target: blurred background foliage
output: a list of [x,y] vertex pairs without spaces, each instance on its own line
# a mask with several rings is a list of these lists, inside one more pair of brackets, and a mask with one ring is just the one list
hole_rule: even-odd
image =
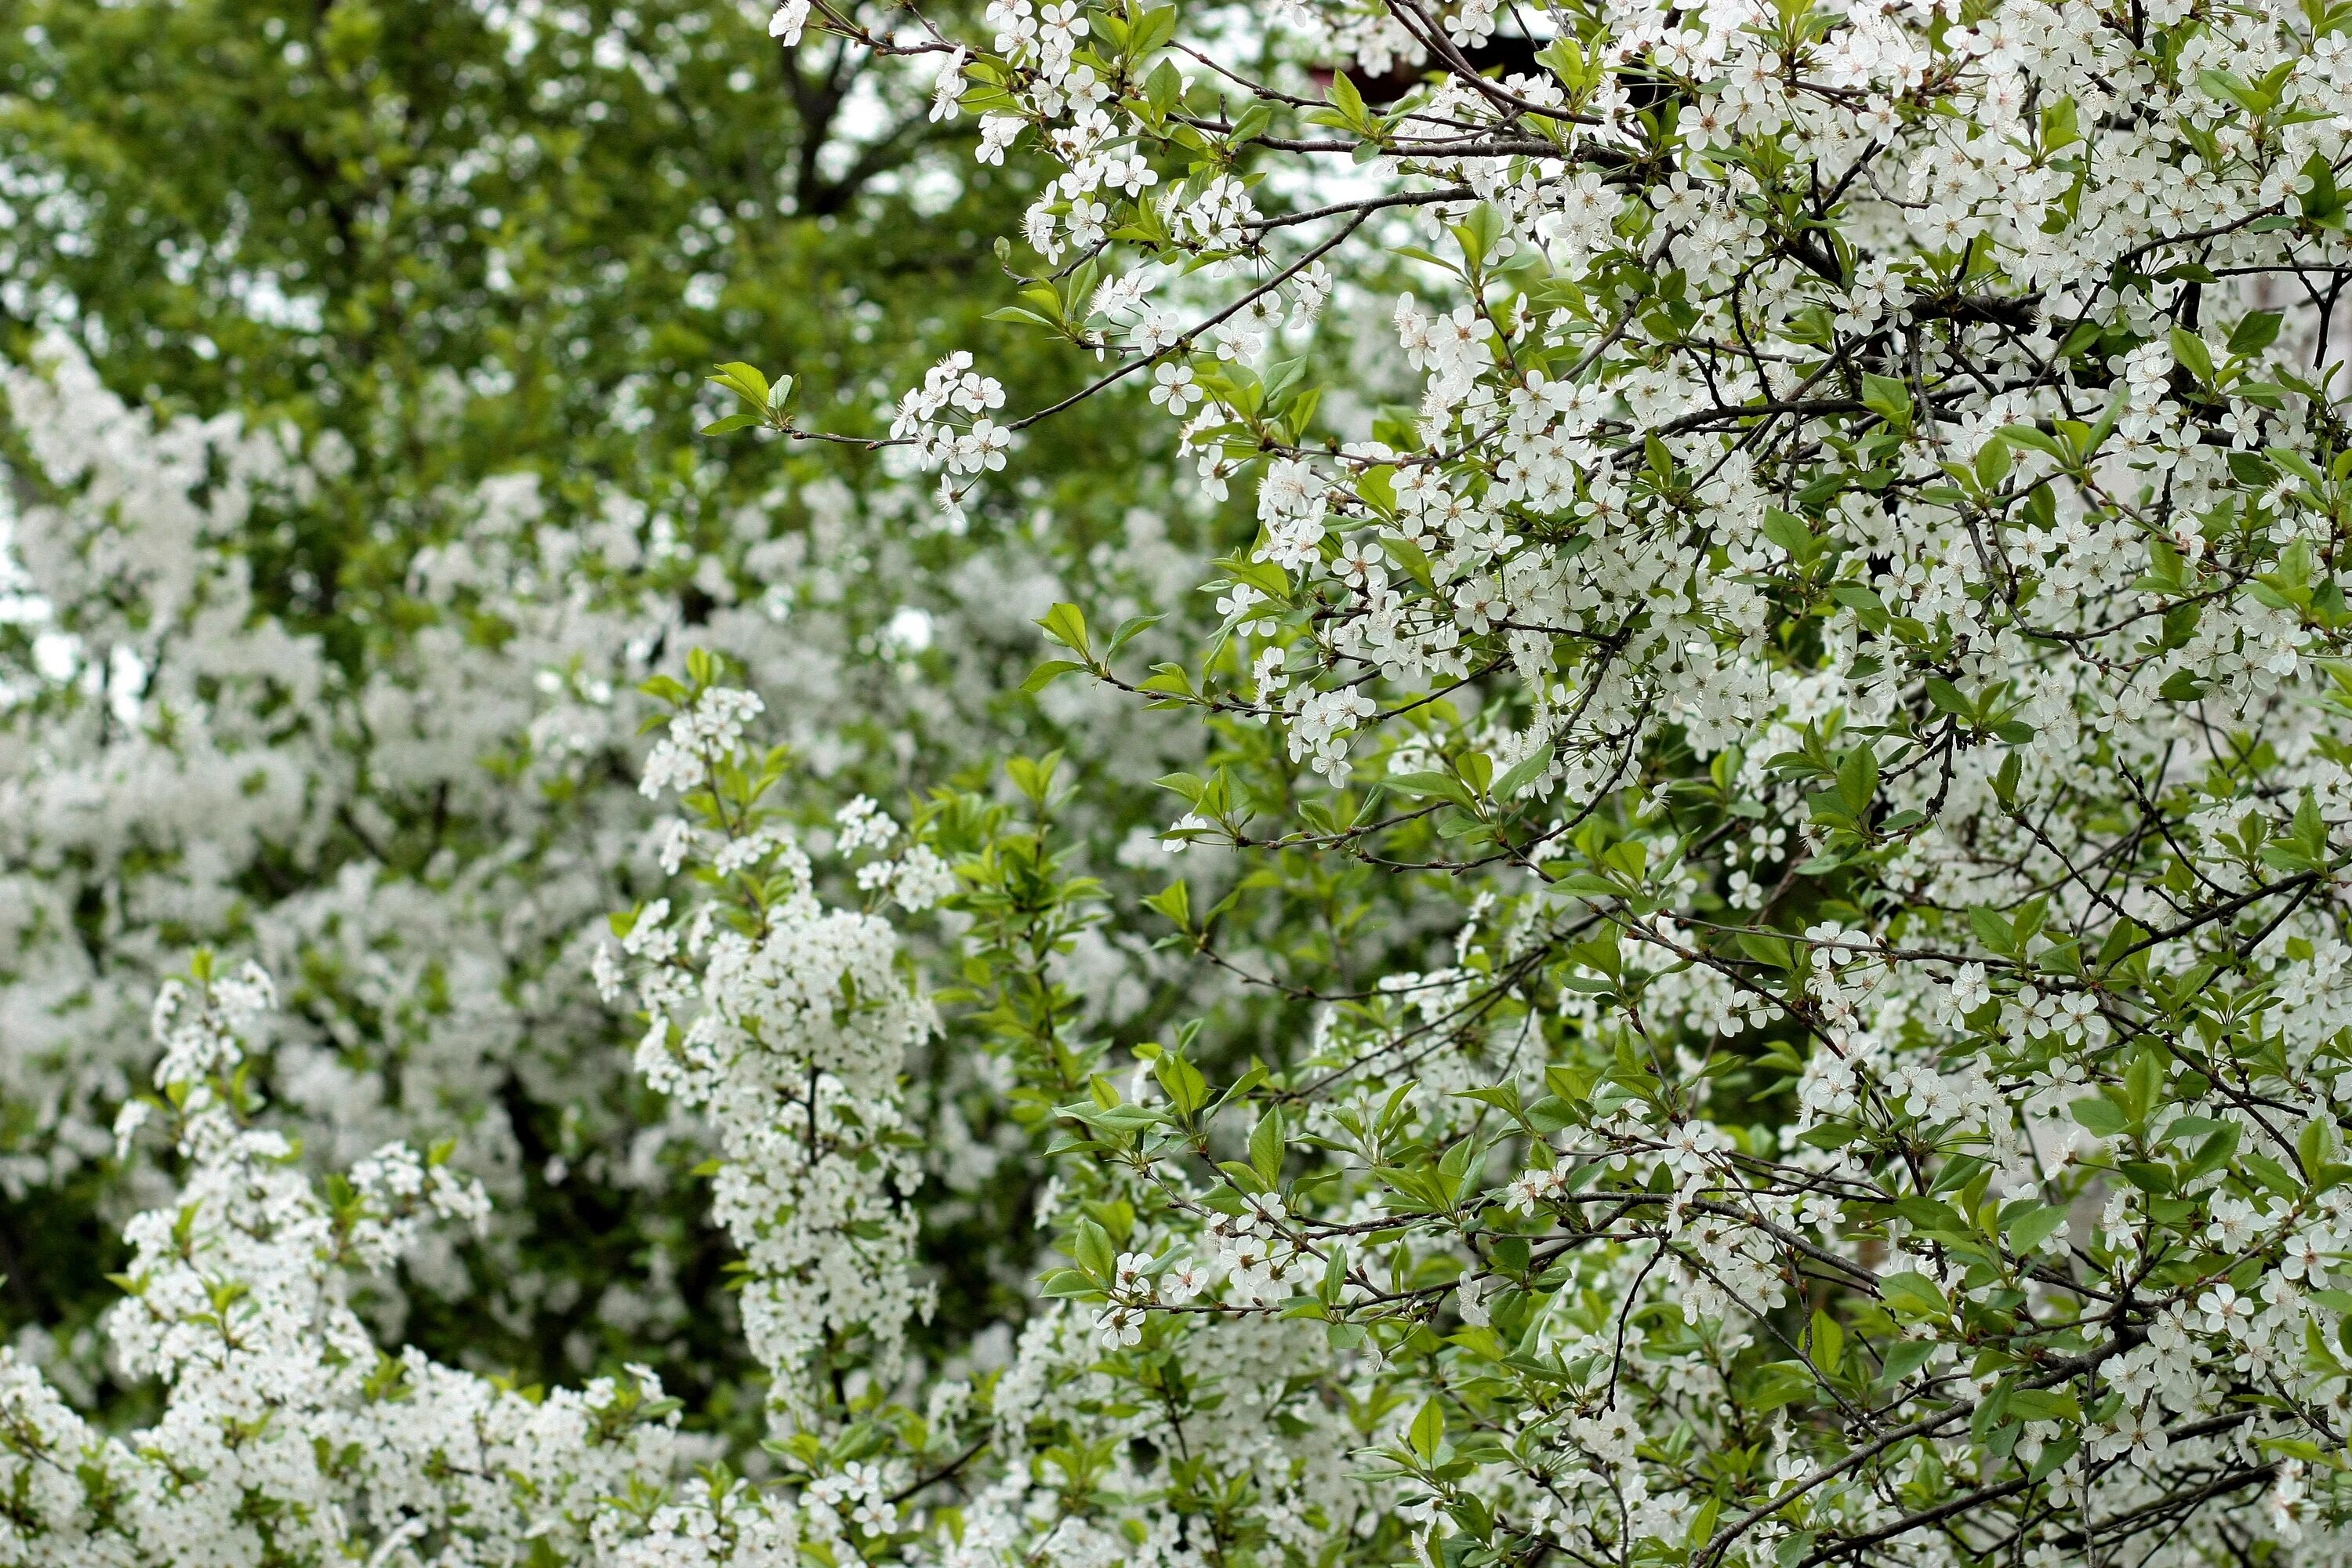
[[[986,322],[1000,299],[988,237],[1013,227],[1031,194],[1020,169],[975,165],[970,122],[931,123],[921,82],[836,45],[782,50],[764,32],[765,10],[728,0],[473,5],[449,0],[25,0],[0,30],[0,331],[10,358],[61,332],[85,353],[111,391],[161,416],[232,413],[345,441],[350,470],[299,508],[257,508],[239,547],[251,562],[257,609],[314,635],[352,687],[429,613],[412,602],[419,551],[462,532],[472,487],[491,475],[535,473],[550,525],[586,524],[625,497],[639,534],[665,544],[614,590],[657,596],[682,639],[726,596],[756,584],[714,583],[703,563],[727,546],[744,508],[762,536],[806,530],[800,494],[835,479],[890,518],[913,499],[871,456],[696,434],[716,405],[703,386],[714,360],[793,367],[823,424],[850,434],[879,433],[898,389],[951,346],[991,353],[1022,398],[1051,400],[1078,384],[1087,366]],[[579,1107],[511,1079],[500,1110],[512,1126],[531,1212],[524,1248],[538,1289],[484,1312],[472,1291],[410,1292],[407,1333],[436,1355],[552,1383],[630,1358],[658,1363],[692,1406],[724,1413],[726,1384],[748,1373],[722,1300],[727,1247],[701,1219],[699,1192],[540,1179],[546,1159],[579,1139]],[[1018,486],[974,510],[970,535],[901,527],[902,562],[927,577],[1008,542],[1054,570],[1084,572],[1122,530],[1155,454],[1129,408],[1090,405],[1032,439]],[[115,1295],[107,1279],[128,1200],[111,1173],[87,1166],[0,1204],[8,1329],[88,1327]],[[390,802],[393,830],[342,829],[324,850],[250,869],[257,900],[289,897],[366,864],[373,872],[432,879],[434,856],[502,848],[499,823],[469,834],[430,799]],[[886,799],[950,772],[887,704],[856,704],[834,719],[844,734],[832,801],[863,786]],[[945,679],[924,648],[885,645],[914,581],[835,584],[866,679]],[[687,1310],[643,1325],[600,1311],[597,1286],[650,1271],[669,1278]],[[986,1235],[942,1236],[940,1258],[963,1295],[1003,1296],[989,1267],[956,1250],[986,1247]],[[1016,733],[1045,721],[1017,695],[1025,637],[987,667]],[[619,1034],[574,1044],[620,1065],[609,1093],[641,1100]],[[858,552],[803,561],[855,580],[877,564]],[[656,1113],[642,1102],[606,1106],[608,1139]],[[942,1333],[1005,1300],[961,1302],[950,1288]],[[26,665],[32,629],[0,626]],[[38,1139],[38,1118],[15,1117],[19,1142]]]
[[[1150,842],[1178,810],[1155,776],[1224,762],[1244,792],[1278,805],[1295,768],[1262,728],[1186,729],[1070,681],[1034,700],[1020,688],[1042,650],[1028,618],[1066,598],[1108,625],[1146,605],[1189,601],[1205,559],[1250,538],[1246,505],[1212,505],[1182,486],[1168,424],[1127,388],[1037,426],[959,530],[941,526],[918,481],[855,447],[698,434],[723,408],[705,382],[715,362],[742,359],[799,377],[806,423],[851,436],[880,434],[896,395],[944,352],[969,348],[1008,384],[1013,412],[1058,401],[1098,370],[1091,357],[985,319],[1012,291],[991,249],[1036,193],[1034,170],[975,163],[971,121],[932,121],[924,75],[818,38],[788,51],[765,36],[766,5],[730,0],[16,0],[0,32],[0,353],[22,364],[68,341],[120,399],[151,413],[289,427],[299,449],[348,451],[296,505],[258,501],[236,525],[256,616],[317,640],[329,674],[316,701],[343,760],[300,837],[262,841],[224,873],[236,912],[210,928],[118,918],[186,848],[52,857],[38,873],[75,913],[77,957],[130,1008],[195,944],[257,945],[278,910],[292,1029],[320,1040],[420,1143],[446,1129],[494,1182],[499,1228],[428,1283],[389,1293],[380,1321],[440,1359],[549,1384],[635,1360],[652,1363],[701,1421],[751,1437],[758,1405],[727,1298],[729,1248],[706,1220],[691,1142],[646,1141],[667,1115],[627,1067],[633,1026],[587,999],[574,921],[501,939],[498,1005],[523,1017],[512,1057],[433,1076],[421,1040],[451,1037],[457,962],[486,943],[432,900],[535,899],[561,867],[625,861],[582,846],[646,827],[629,744],[608,741],[551,772],[520,741],[423,782],[380,770],[365,694],[436,630],[492,658],[516,635],[489,593],[435,596],[418,586],[434,554],[476,544],[486,483],[534,475],[538,529],[605,542],[572,584],[635,628],[617,664],[651,670],[746,604],[801,640],[749,671],[805,758],[800,803],[813,826],[856,792],[901,806],[940,789],[1004,797],[1003,759],[1063,752],[1055,833],[1127,919],[1074,922],[1063,1005],[1125,1045],[1205,1017],[1195,1054],[1213,1071],[1305,1052],[1314,1022],[1297,994],[1236,977],[1326,986],[1431,954],[1411,877],[1304,854],[1260,859],[1246,880],[1212,851],[1173,863]],[[18,1173],[0,1194],[0,1322],[89,1405],[136,1419],[145,1397],[111,1382],[91,1328],[112,1300],[120,1220],[155,1194],[154,1175],[64,1147],[52,1082],[68,1065],[45,1058],[0,1096],[0,1152]],[[939,1182],[920,1205],[941,1303],[926,1343],[1001,1354],[1026,1309],[1037,1239],[1026,1216],[1043,1167],[995,1089],[954,1052],[922,1067]],[[0,616],[0,689],[25,747],[109,699],[70,670],[44,675],[38,616]],[[142,1082],[143,1029],[105,1012],[97,981],[43,1002],[46,1034],[0,1052],[114,1052],[122,1085]],[[1170,927],[1138,907],[1181,868],[1201,910],[1234,891],[1219,964],[1153,949]],[[424,934],[355,935],[310,910],[354,876],[418,899]],[[414,981],[391,1003],[353,976],[393,948]],[[45,498],[17,436],[0,437],[19,511]],[[583,917],[652,894],[651,874],[575,900]],[[39,954],[0,942],[0,986],[30,985]]]

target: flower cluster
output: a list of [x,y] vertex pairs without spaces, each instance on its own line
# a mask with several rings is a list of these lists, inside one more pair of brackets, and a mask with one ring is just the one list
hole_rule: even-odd
[[[343,891],[253,921],[257,948],[442,1047],[415,1081],[503,1102],[542,1067],[515,1016],[572,984],[584,906],[626,903],[589,969],[663,1108],[620,1162],[645,1188],[697,1159],[736,1266],[767,1441],[708,1471],[648,1373],[537,1400],[390,1343],[391,1264],[429,1258],[435,1221],[500,1225],[452,1152],[372,1136],[310,1174],[262,1081],[304,1092],[348,1069],[298,1026],[272,1051],[264,981],[208,973],[157,1002],[142,1056],[10,1058],[67,1161],[100,1162],[129,1060],[161,1063],[113,1139],[176,1192],[133,1220],[115,1357],[164,1391],[151,1438],[104,1437],[16,1352],[0,1363],[6,1548],[27,1561],[940,1564],[1633,1563],[1708,1568],[2341,1563],[2351,1542],[2352,619],[2342,578],[2352,487],[2340,284],[2352,276],[2352,18],[2315,5],[1572,1],[1525,15],[1480,0],[1300,0],[1263,19],[1216,7],[996,0],[967,37],[904,12],[791,3],[769,25],[786,44],[924,58],[932,116],[1009,181],[1041,159],[1015,308],[1087,363],[1082,394],[1167,411],[1205,567],[1139,504],[1097,551],[1108,636],[1008,552],[936,574],[979,627],[1040,626],[1061,649],[1013,700],[962,643],[849,628],[844,597],[927,562],[906,526],[755,542],[698,558],[671,511],[624,501],[581,531],[509,522],[416,559],[417,644],[343,695],[350,654],[252,614],[251,563],[213,542],[342,459],[282,433],[132,416],[66,362],[8,385],[47,489],[23,553],[75,644],[19,722],[48,745],[8,773],[25,1016],[52,1046],[131,991],[96,958],[119,931],[225,927],[331,832],[354,843]],[[1013,460],[1007,387],[957,352],[901,397],[884,447],[936,473],[952,520]],[[834,782],[855,727],[887,732],[903,711],[954,732],[955,763]],[[563,963],[482,962],[449,1018],[447,969],[524,892]],[[889,665],[905,707],[816,723],[850,647]],[[643,677],[656,740],[632,785],[616,762]],[[1032,537],[1054,531],[1048,488],[1012,479]],[[386,775],[428,803],[378,833]],[[540,1187],[566,1182],[570,1144],[530,1156]],[[674,651],[695,627],[749,673]],[[453,794],[482,867],[443,840]],[[79,799],[140,801],[93,827]]]
[[300,1170],[285,1138],[251,1125],[241,1037],[273,1002],[271,982],[255,968],[217,975],[201,960],[189,982],[165,987],[154,1013],[166,1066],[158,1074],[186,1171],[176,1201],[130,1221],[124,1300],[109,1317],[108,1338],[128,1374],[156,1379],[164,1395],[157,1422],[136,1434],[110,1434],[89,1424],[13,1349],[0,1350],[0,1473],[16,1502],[0,1529],[0,1562],[21,1564],[331,1563],[512,1564],[535,1552],[622,1563],[682,1563],[668,1543],[706,1535],[709,1522],[761,1546],[728,1562],[789,1563],[795,1526],[784,1508],[722,1492],[669,1506],[649,1522],[615,1509],[625,1493],[665,1490],[688,1460],[673,1401],[646,1369],[540,1398],[409,1352],[382,1354],[360,1315],[360,1293],[406,1252],[427,1220],[480,1223],[487,1207],[480,1187],[451,1176],[442,1151],[424,1158],[399,1145],[378,1152],[322,1194]]
[[[615,922],[625,952],[644,971],[637,988],[647,1021],[636,1063],[649,1084],[707,1119],[719,1146],[713,1209],[744,1254],[743,1325],[754,1352],[774,1375],[768,1397],[780,1413],[806,1409],[805,1382],[857,1344],[871,1375],[894,1380],[908,1320],[927,1309],[909,1268],[916,1217],[902,1201],[919,1178],[898,1100],[905,1056],[928,1035],[931,1020],[900,967],[896,932],[876,915],[824,908],[812,885],[809,859],[788,832],[764,822],[760,800],[775,777],[751,769],[742,725],[761,706],[748,691],[706,684],[681,710],[646,764],[646,789],[684,788],[702,822],[681,862],[761,889],[750,903],[704,902],[673,921],[668,900],[658,900]],[[842,850],[887,845],[898,827],[863,795],[838,813]],[[937,898],[939,858],[919,847],[883,881],[903,903]],[[619,973],[607,955],[599,961],[600,984],[616,986]],[[674,759],[694,758],[690,777]]]
[[[1490,5],[1293,6],[1291,51],[1251,58],[1182,10],[998,7],[994,39],[971,39],[970,107],[1035,135],[1059,173],[1024,233],[1050,268],[1158,268],[1191,314],[1145,336],[1066,303],[1056,331],[1116,353],[1175,417],[1211,500],[1246,478],[1257,531],[1207,585],[1223,623],[1194,661],[1120,676],[1068,605],[1041,624],[1094,676],[1194,713],[1221,738],[1221,772],[1166,779],[1188,806],[1166,841],[1266,852],[1204,915],[1205,866],[1154,902],[1184,946],[1318,1016],[1312,1038],[1210,1092],[1192,1053],[1147,1047],[1135,1084],[1060,1107],[1103,1170],[1056,1194],[1072,1222],[1049,1293],[1097,1302],[1100,1342],[1144,1401],[1255,1317],[1323,1324],[1326,1398],[1420,1414],[1371,1445],[1417,1501],[1403,1530],[1423,1560],[1956,1561],[2339,1552],[2351,1362],[2341,1294],[2352,1043],[2336,1003],[2352,805],[2342,668],[2352,643],[2335,563],[2347,514],[2341,320],[2322,287],[2347,276],[2346,21],[2313,11],[2175,4],[2123,13],[2020,0],[1990,5],[1567,6],[1512,24]],[[1200,1257],[1225,1285],[1209,1311],[1153,1287],[1168,1259]],[[1383,953],[1387,910],[1454,948],[1440,969]],[[1264,940],[1297,906],[1327,911],[1322,935]],[[1328,292],[1354,335],[1306,333]],[[1401,298],[1377,247],[1419,269]],[[1481,70],[1516,25],[1525,58]],[[2267,1489],[2263,1521],[2221,1509]]]

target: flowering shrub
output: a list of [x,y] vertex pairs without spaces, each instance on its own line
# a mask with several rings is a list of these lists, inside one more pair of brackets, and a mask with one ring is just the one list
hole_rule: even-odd
[[[988,670],[914,665],[873,699],[914,720],[890,811],[813,763],[839,745],[803,689],[857,634],[778,631],[845,561],[761,531],[708,552],[711,600],[772,591],[783,615],[671,618],[613,562],[632,533],[541,524],[527,489],[485,479],[478,536],[416,556],[420,636],[377,649],[353,691],[250,600],[252,510],[299,510],[346,454],[236,421],[147,421],[58,349],[8,385],[46,507],[19,522],[27,573],[79,651],[14,703],[31,861],[12,986],[63,1047],[96,996],[67,931],[154,953],[227,920],[236,864],[367,805],[403,761],[468,802],[488,842],[417,881],[486,922],[528,888],[562,961],[516,966],[532,993],[628,1011],[664,1145],[703,1154],[762,1411],[754,1427],[666,1402],[649,1369],[541,1399],[392,1347],[424,1215],[497,1226],[457,1146],[296,1163],[299,1063],[256,1075],[244,1037],[268,984],[199,968],[156,1009],[156,1109],[173,1127],[109,1331],[121,1375],[163,1390],[151,1436],[102,1437],[15,1354],[1,1540],[22,1560],[441,1563],[2326,1563],[2345,1559],[2352,1385],[2352,1007],[2343,997],[2352,815],[2352,618],[2335,574],[2352,511],[2339,300],[2352,271],[2352,11],[2318,5],[1552,5],[1303,0],[1270,16],[1213,7],[996,0],[978,20],[791,0],[767,24],[781,47],[898,58],[929,126],[974,121],[978,164],[1050,171],[998,259],[1013,281],[999,319],[1077,350],[1094,379],[1024,412],[1018,376],[955,347],[874,424],[829,424],[793,377],[724,364],[711,437],[877,453],[898,531],[981,542],[939,567],[933,603],[1003,622],[1001,525],[1052,422],[1103,402],[1173,418],[1182,484],[1109,465],[1095,483],[1173,500],[1225,552],[1199,564],[1139,516],[1036,620],[1053,647],[1014,704]],[[147,901],[99,919],[57,898],[91,844],[71,803],[121,798],[161,819],[122,876]],[[18,1052],[12,1094],[56,1102],[61,1163],[128,1087],[59,1051]],[[399,899],[364,878],[282,904],[390,921]],[[639,717],[660,733],[628,787],[611,760]],[[501,1068],[495,1039],[438,1080]],[[591,892],[627,910],[583,931]]]
[[[355,1282],[393,1261],[412,1242],[421,1216],[478,1220],[486,1205],[479,1187],[452,1177],[441,1149],[425,1160],[397,1143],[376,1152],[321,1194],[295,1165],[295,1152],[280,1134],[253,1127],[237,1030],[271,1004],[271,983],[257,969],[220,976],[200,959],[192,985],[167,984],[155,1004],[154,1029],[163,1058],[155,1078],[187,1173],[174,1205],[141,1214],[127,1227],[134,1258],[108,1331],[126,1373],[160,1378],[168,1392],[161,1419],[131,1440],[91,1428],[12,1350],[0,1350],[8,1515],[0,1553],[9,1563],[316,1563],[355,1555],[462,1563],[516,1563],[536,1549],[575,1555],[643,1525],[614,1515],[617,1494],[668,1477],[677,1410],[649,1370],[542,1399],[436,1364],[413,1350],[396,1358],[379,1352],[350,1300]],[[735,1540],[744,1561],[788,1561],[790,1523],[724,1489],[654,1516],[652,1531],[668,1535],[687,1513]],[[126,1137],[159,1101],[127,1106]]]
[[[664,891],[631,737],[648,708],[636,685],[702,645],[772,700],[765,737],[795,748],[794,806],[814,828],[860,792],[887,803],[987,752],[1036,656],[1034,618],[1060,598],[1108,604],[1171,593],[1197,523],[1165,501],[1159,424],[1084,407],[1026,437],[1031,464],[959,533],[938,528],[887,464],[831,446],[793,456],[699,437],[719,399],[697,391],[712,361],[743,354],[802,366],[803,395],[847,429],[887,430],[891,392],[949,345],[975,342],[1023,389],[1077,378],[986,326],[984,291],[958,289],[969,235],[1016,223],[1032,169],[976,167],[920,75],[826,38],[782,54],[740,0],[642,0],[626,7],[280,0],[29,0],[0,32],[0,1329],[105,1420],[134,1420],[151,1395],[114,1375],[97,1322],[117,1296],[122,1221],[168,1196],[158,1138],[114,1158],[113,1111],[151,1079],[150,1002],[196,946],[264,964],[284,998],[247,1040],[270,1120],[321,1176],[391,1141],[435,1144],[493,1198],[488,1229],[426,1232],[384,1289],[373,1328],[453,1363],[556,1386],[641,1361],[736,1445],[758,1440],[762,1417],[727,1267],[735,1253],[691,1170],[711,1153],[699,1120],[646,1089],[630,1058],[640,1026],[579,982],[605,911]],[[1072,820],[1108,861],[1157,775],[1198,755],[1188,736],[1060,696],[1021,720],[1039,750],[1084,727],[1092,805]],[[937,1334],[964,1339],[1015,1301],[1040,1236],[993,1217],[955,1221]],[[958,1135],[929,1142],[972,1203],[1009,1214],[1024,1176],[992,1155],[995,1115],[967,1084]],[[1104,973],[1149,938],[1119,932],[1076,955]],[[1096,996],[1132,1013],[1145,983],[1124,973]],[[1115,497],[1084,483],[1094,463],[1126,476]],[[958,1058],[917,1053],[917,1076],[955,1074]]]

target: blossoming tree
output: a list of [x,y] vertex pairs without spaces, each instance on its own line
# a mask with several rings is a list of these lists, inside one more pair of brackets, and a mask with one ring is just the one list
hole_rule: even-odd
[[[2352,1063],[2345,872],[2352,849],[2352,617],[2335,574],[2352,513],[2339,300],[2352,272],[2352,7],[2161,4],[1307,4],[1247,9],[996,0],[982,21],[786,0],[770,34],[898,59],[986,164],[1042,159],[1052,178],[997,250],[1011,321],[1068,344],[1095,379],[1033,406],[961,349],[902,395],[887,436],[827,423],[794,377],[728,363],[711,437],[863,448],[935,479],[940,525],[990,517],[1053,418],[1116,399],[1175,420],[1199,515],[1238,519],[1223,556],[1044,611],[1048,656],[962,771],[919,777],[903,811],[828,800],[762,728],[793,702],[789,669],[663,651],[632,705],[662,734],[637,776],[667,816],[605,841],[663,884],[612,921],[593,983],[637,1021],[636,1068],[698,1127],[764,1386],[765,1445],[722,1454],[640,1372],[545,1402],[389,1346],[358,1310],[426,1212],[481,1222],[450,1156],[384,1149],[322,1185],[296,1172],[236,1040],[266,985],[199,970],[159,1007],[155,1110],[173,1125],[174,1194],[135,1222],[117,1355],[163,1381],[162,1426],[105,1437],[13,1360],[5,1544],[21,1561],[486,1562],[1327,1564],[2326,1563],[2347,1556]],[[928,1331],[950,1226],[1008,1225],[936,1155],[984,1143],[1056,1256],[963,1343]],[[1156,831],[1119,839],[1107,758],[1177,752]],[[1048,756],[1014,726],[1096,711]],[[1122,1015],[1085,994],[1118,976],[1152,994]]]

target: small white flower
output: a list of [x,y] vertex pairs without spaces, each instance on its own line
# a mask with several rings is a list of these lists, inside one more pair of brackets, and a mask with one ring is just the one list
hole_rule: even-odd
[[783,0],[772,15],[767,27],[768,35],[786,47],[796,47],[801,40],[811,8],[811,0]]
[[1202,395],[1195,384],[1192,367],[1180,363],[1163,362],[1156,367],[1150,398],[1153,403],[1165,405],[1171,414],[1181,417]]

